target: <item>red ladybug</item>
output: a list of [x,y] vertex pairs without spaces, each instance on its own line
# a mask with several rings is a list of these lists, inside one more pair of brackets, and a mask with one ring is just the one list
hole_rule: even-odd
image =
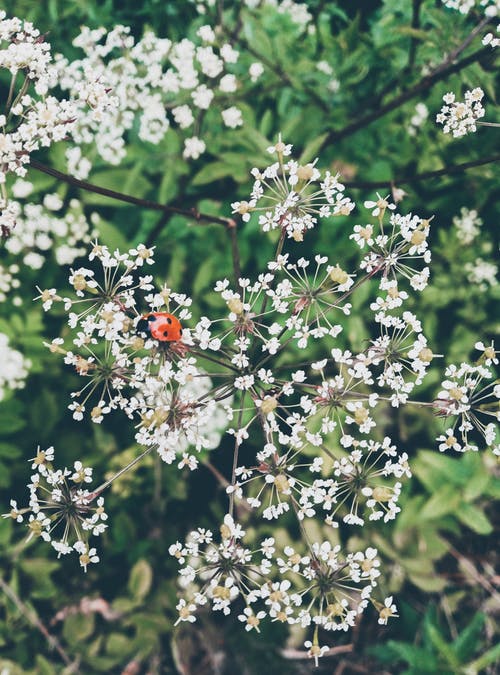
[[144,315],[139,321],[137,325],[137,332],[141,333],[150,334],[152,338],[162,342],[176,342],[182,340],[182,327],[176,316],[166,312],[156,312]]

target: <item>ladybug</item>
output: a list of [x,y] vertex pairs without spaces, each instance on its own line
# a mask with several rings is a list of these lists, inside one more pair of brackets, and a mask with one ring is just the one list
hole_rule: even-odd
[[151,337],[161,342],[176,342],[181,340],[182,336],[182,327],[176,316],[166,312],[156,312],[144,315],[139,321],[137,325],[137,332],[151,335]]

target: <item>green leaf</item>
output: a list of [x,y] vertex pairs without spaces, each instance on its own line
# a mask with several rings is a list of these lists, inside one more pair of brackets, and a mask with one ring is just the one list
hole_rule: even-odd
[[474,474],[471,475],[465,486],[463,493],[464,501],[470,502],[485,494],[487,491],[489,483],[493,480],[487,468],[481,463]]
[[422,674],[427,673],[437,673],[437,661],[435,656],[422,648],[406,643],[389,640],[387,645],[397,656],[405,661],[410,665],[417,666]]
[[492,533],[493,529],[492,525],[484,513],[477,507],[471,504],[462,504],[457,512],[457,516],[460,521],[461,522],[468,527],[479,534],[487,535]]
[[158,201],[162,204],[167,204],[173,200],[177,193],[179,178],[172,166],[168,166],[163,175],[160,185],[158,196]]
[[442,591],[446,587],[447,583],[445,579],[439,576],[434,571],[433,575],[426,576],[413,573],[408,573],[408,578],[414,585],[428,593],[433,593]]
[[145,560],[139,560],[134,566],[131,571],[128,584],[128,589],[134,598],[139,601],[143,600],[150,590],[152,583],[153,576],[152,569],[148,562]]
[[119,633],[111,633],[108,637],[106,641],[106,653],[111,656],[123,656],[131,653],[133,646],[131,640],[124,635]]
[[491,664],[496,664],[500,659],[500,643],[487,651],[480,657],[470,664],[464,669],[467,675],[474,675],[482,671]]
[[455,486],[451,485],[443,485],[440,491],[435,493],[426,503],[423,507],[420,513],[421,520],[433,520],[439,518],[444,515],[456,512],[462,500],[462,496]]
[[[143,169],[139,164],[131,168],[115,168],[97,172],[92,177],[93,183],[100,187],[120,193],[129,194],[134,197],[142,198],[151,188],[151,184],[143,175]],[[93,192],[85,191],[82,197],[82,201],[87,204],[96,205],[102,205],[114,207],[124,207],[127,203],[118,199]]]
[[485,620],[485,614],[477,613],[468,625],[458,636],[453,643],[453,648],[461,662],[465,662],[466,660],[471,658],[476,651],[478,647]]
[[13,459],[17,458],[23,454],[21,449],[17,446],[12,443],[0,442],[0,457],[7,459]]
[[[3,548],[9,543],[11,538],[13,526],[14,521],[9,518],[5,519],[0,517],[0,544]],[[10,510],[10,507],[7,508]]]
[[305,164],[312,161],[317,158],[318,153],[322,147],[323,143],[328,136],[328,131],[312,139],[303,150],[299,159],[299,164]]
[[36,656],[36,671],[38,675],[55,675],[57,672],[56,668],[46,659],[42,655],[38,654]]
[[199,186],[208,184],[232,175],[232,167],[225,162],[220,161],[216,161],[204,166],[194,177],[190,183],[194,186]]
[[5,435],[14,433],[26,426],[26,420],[21,416],[24,412],[24,408],[20,401],[13,399],[8,399],[0,402],[0,434]]
[[460,663],[449,643],[441,634],[435,625],[431,623],[429,618],[426,616],[425,627],[427,635],[434,646],[452,668],[458,671]]
[[78,613],[69,615],[64,619],[63,634],[67,642],[72,645],[77,645],[84,642],[93,632],[95,627],[95,613],[84,614],[79,612]]
[[102,219],[99,219],[95,227],[98,233],[99,241],[110,248],[111,250],[118,249],[123,252],[129,248],[127,240],[121,231],[114,225]]

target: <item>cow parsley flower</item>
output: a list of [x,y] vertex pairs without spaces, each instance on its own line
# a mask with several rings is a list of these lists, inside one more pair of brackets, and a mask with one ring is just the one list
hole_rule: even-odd
[[[461,362],[460,366],[450,365],[445,372],[446,379],[441,384],[442,388],[432,404],[440,417],[453,419],[453,424],[438,439],[441,443],[439,447],[441,452],[450,448],[463,453],[468,450],[477,451],[479,442],[492,449],[495,453],[499,451],[498,426],[494,423],[500,421],[499,405],[500,395],[500,388],[494,379],[493,369],[480,364],[472,365]],[[496,354],[493,346],[483,351],[483,360],[489,360],[491,365]],[[489,358],[484,358],[485,353],[490,354]]]
[[484,96],[484,92],[479,86],[471,90],[466,91],[464,101],[456,101],[454,93],[448,93],[443,96],[443,100],[445,104],[436,118],[436,122],[443,125],[443,133],[451,133],[455,137],[460,137],[477,130],[476,122],[485,115],[485,110],[482,105],[482,100]]
[[21,509],[17,509],[17,503],[11,501],[12,511],[2,517],[10,517],[21,523],[28,514],[27,526],[29,531],[28,538],[39,537],[50,544],[56,551],[59,557],[75,551],[79,554],[80,565],[86,570],[88,564],[98,562],[95,548],[89,548],[88,543],[90,536],[98,536],[104,532],[107,527],[107,515],[104,508],[104,500],[99,489],[92,492],[82,486],[92,481],[92,468],[84,466],[79,460],[75,462],[73,468],[55,469],[52,463],[54,459],[54,450],[51,446],[45,450],[38,448],[36,456],[30,460],[35,471],[28,486],[30,494],[29,506]]

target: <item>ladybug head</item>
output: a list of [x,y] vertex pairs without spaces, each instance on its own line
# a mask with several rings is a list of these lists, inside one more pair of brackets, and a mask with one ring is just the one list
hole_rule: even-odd
[[143,317],[139,320],[136,326],[136,332],[144,334],[148,336],[150,335],[150,322],[155,320],[153,315],[148,315],[150,316]]

